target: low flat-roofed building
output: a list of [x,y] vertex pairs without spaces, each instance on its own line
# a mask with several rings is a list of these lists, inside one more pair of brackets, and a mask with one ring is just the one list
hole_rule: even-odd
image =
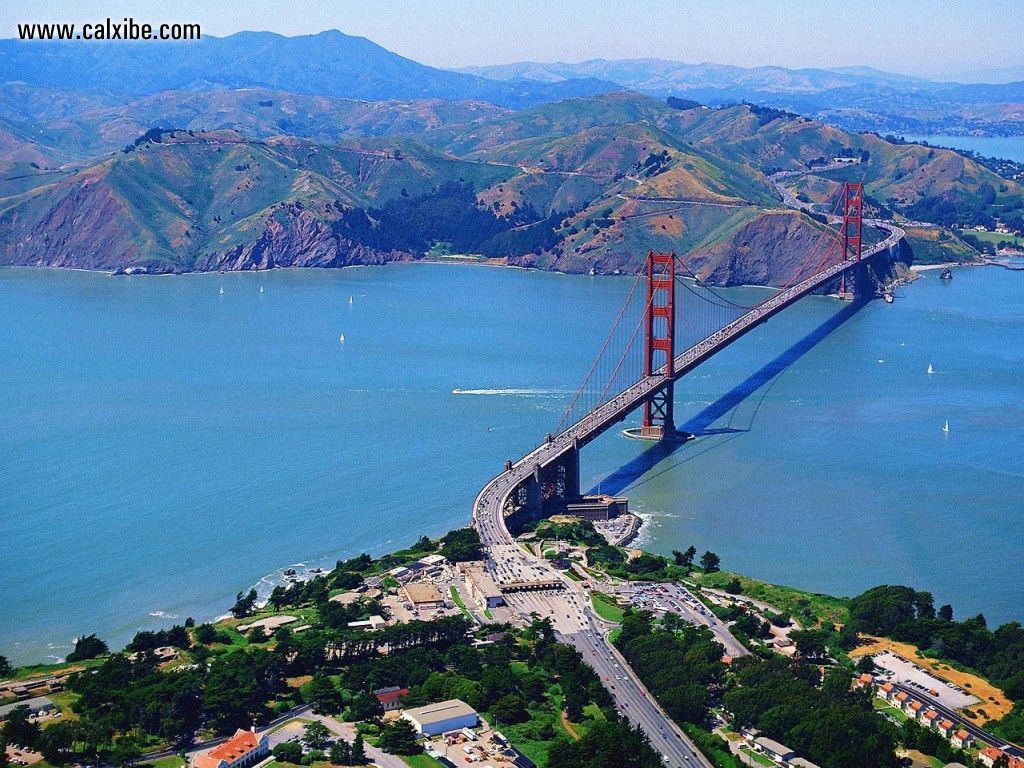
[[0,706],[0,720],[5,720],[10,713],[17,708],[24,706],[28,707],[28,711],[29,715],[36,715],[51,711],[55,709],[55,705],[53,701],[47,697],[41,696]]
[[410,583],[403,586],[403,591],[408,601],[417,607],[441,607],[444,603],[444,599],[437,587],[429,583]]
[[369,630],[374,631],[383,628],[387,623],[383,617],[378,615],[371,615],[368,619],[349,622],[346,626],[351,629]]
[[763,736],[759,736],[753,740],[754,747],[776,761],[787,761],[792,759],[795,755],[794,751],[782,744],[772,739]]
[[464,570],[470,595],[477,603],[486,608],[494,608],[506,604],[503,594],[489,573],[482,564],[465,567]]
[[628,513],[628,499],[624,497],[615,497],[604,494],[583,496],[580,500],[566,505],[566,514],[583,518],[589,520],[609,520]]
[[259,735],[252,731],[239,729],[230,739],[193,759],[191,764],[195,768],[247,768],[258,762],[269,753],[268,738],[266,734]]
[[437,554],[432,554],[420,558],[418,562],[427,567],[433,567],[445,564],[447,561],[443,555]]
[[817,765],[801,757],[796,757],[789,760],[789,765],[795,768],[819,768]]
[[479,721],[479,717],[474,709],[461,700],[454,699],[403,711],[401,717],[410,721],[420,734],[431,736],[458,730],[475,727]]
[[344,605],[349,605],[357,602],[365,596],[357,591],[350,591],[348,592],[343,592],[332,596],[328,600]]

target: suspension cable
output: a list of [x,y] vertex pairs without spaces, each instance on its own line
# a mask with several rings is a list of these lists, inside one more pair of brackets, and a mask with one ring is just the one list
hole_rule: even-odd
[[595,358],[579,389],[565,410],[555,429],[555,434],[559,434],[566,420],[573,410],[599,364],[612,339],[619,324],[629,305],[643,274],[642,269],[637,275],[617,316],[610,331]]

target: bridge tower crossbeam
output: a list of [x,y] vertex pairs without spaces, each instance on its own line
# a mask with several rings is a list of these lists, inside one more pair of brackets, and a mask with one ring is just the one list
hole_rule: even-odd
[[652,251],[647,256],[647,300],[644,363],[644,375],[649,378],[663,368],[668,383],[656,391],[644,404],[641,437],[648,439],[673,439],[676,434],[673,411],[674,393],[675,323],[675,277],[676,253],[656,253]]

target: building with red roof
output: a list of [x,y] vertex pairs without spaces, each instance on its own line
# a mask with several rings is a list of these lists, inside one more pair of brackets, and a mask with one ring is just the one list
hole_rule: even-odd
[[386,712],[396,710],[401,708],[401,701],[409,692],[408,688],[396,686],[392,686],[374,690],[373,694],[381,704]]
[[230,739],[202,754],[194,758],[192,762],[193,768],[248,768],[256,763],[269,754],[268,738],[265,734],[261,735],[249,730],[239,729]]

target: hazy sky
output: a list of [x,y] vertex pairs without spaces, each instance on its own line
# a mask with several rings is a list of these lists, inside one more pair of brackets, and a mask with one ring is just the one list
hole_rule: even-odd
[[92,21],[130,16],[140,21],[198,21],[206,34],[221,36],[242,30],[269,30],[288,35],[312,33],[332,28],[369,38],[391,50],[421,62],[442,67],[521,61],[578,61],[590,58],[656,57],[692,62],[708,61],[746,66],[774,64],[792,67],[862,65],[926,76],[945,76],[966,71],[1024,65],[1024,14],[1021,0],[937,0],[709,0],[703,3],[684,0],[339,0],[134,0],[0,0],[0,37],[14,37],[19,21]]

